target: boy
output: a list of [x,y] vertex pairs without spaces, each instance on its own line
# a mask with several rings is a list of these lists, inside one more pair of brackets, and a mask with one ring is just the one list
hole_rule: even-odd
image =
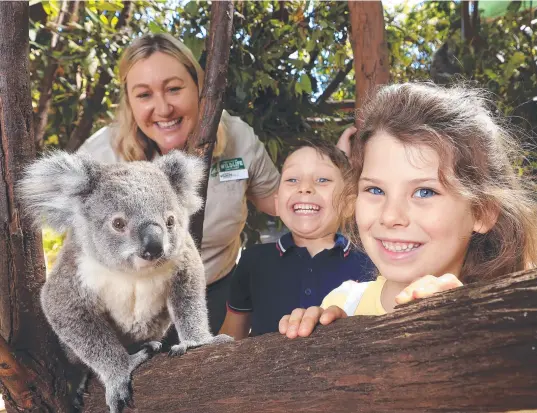
[[226,318],[220,332],[241,339],[247,337],[251,331],[252,336],[278,331],[278,324],[282,316],[298,307],[307,308],[314,305],[320,305],[323,298],[332,290],[347,280],[368,281],[372,279],[374,267],[365,255],[352,250],[349,240],[336,232],[340,225],[342,212],[334,208],[343,188],[343,175],[350,166],[345,154],[332,144],[322,141],[302,141],[297,149],[289,155],[283,166],[280,184],[275,202],[277,213],[290,232],[281,237],[276,243],[256,245],[244,251],[232,278]]

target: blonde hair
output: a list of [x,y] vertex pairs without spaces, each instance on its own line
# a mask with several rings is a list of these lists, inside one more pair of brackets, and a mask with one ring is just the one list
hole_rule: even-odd
[[[470,200],[476,218],[485,220],[497,217],[495,225],[485,234],[476,233],[472,234],[460,277],[465,282],[494,277],[528,268],[537,264],[537,206],[530,187],[526,187],[514,169],[514,163],[521,155],[520,147],[507,127],[503,127],[488,107],[491,103],[483,90],[461,86],[448,88],[426,83],[408,83],[382,87],[363,108],[361,115],[361,128],[351,145],[351,172],[346,176],[345,197],[356,196],[358,181],[363,167],[365,146],[368,140],[380,131],[388,133],[406,145],[427,145],[437,152],[441,160],[439,178],[446,187]],[[346,227],[355,241],[360,246],[355,219],[347,219]]]
[[[128,99],[126,77],[133,65],[140,61],[148,58],[156,52],[164,53],[178,60],[186,69],[193,79],[197,86],[200,95],[203,87],[204,75],[203,70],[189,49],[179,40],[168,34],[147,34],[135,40],[124,51],[119,63],[119,71],[121,90],[119,106],[116,115],[117,132],[114,144],[115,150],[125,161],[144,160],[151,160],[158,151],[157,145],[142,132],[136,123]],[[223,153],[227,141],[225,125],[222,119],[218,127],[215,146],[213,152],[213,158],[217,158]]]

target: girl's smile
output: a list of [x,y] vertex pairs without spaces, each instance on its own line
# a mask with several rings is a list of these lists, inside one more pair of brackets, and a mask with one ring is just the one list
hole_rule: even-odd
[[447,273],[459,274],[463,264],[467,248],[473,231],[482,231],[481,221],[475,220],[470,201],[447,189],[439,180],[440,159],[436,151],[426,145],[405,146],[396,138],[384,132],[377,132],[365,145],[363,169],[359,181],[359,187],[355,215],[361,240],[366,251],[377,267],[380,273],[391,282],[410,283],[428,274],[441,275]]

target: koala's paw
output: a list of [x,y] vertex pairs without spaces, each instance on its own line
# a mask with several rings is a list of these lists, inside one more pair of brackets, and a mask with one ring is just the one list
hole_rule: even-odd
[[153,341],[143,344],[141,349],[136,353],[129,356],[130,360],[129,361],[130,373],[143,363],[153,357],[157,350],[160,350],[161,346],[162,346],[160,342]]
[[207,343],[205,344],[219,344],[228,343],[234,341],[234,338],[228,335],[224,334],[219,334],[219,335],[212,337],[212,339]]
[[148,349],[151,354],[152,355],[156,354],[160,352],[162,348],[162,343],[158,341],[150,341],[150,342],[143,343],[142,348]]
[[182,355],[186,353],[187,349],[200,347],[205,345],[220,344],[229,342],[234,341],[233,337],[223,334],[221,334],[199,342],[190,340],[183,341],[176,345],[172,346],[168,355],[171,356],[178,356]]
[[125,407],[134,408],[134,404],[132,396],[132,382],[130,376],[125,377],[120,377],[112,378],[106,381],[105,380],[106,398],[106,402],[110,410],[110,413],[121,413]]

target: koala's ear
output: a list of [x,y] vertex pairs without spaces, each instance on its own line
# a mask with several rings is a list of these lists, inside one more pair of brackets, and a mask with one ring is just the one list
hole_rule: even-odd
[[174,150],[156,160],[155,164],[165,173],[178,196],[180,201],[185,206],[190,216],[200,209],[203,203],[202,199],[199,195],[198,191],[204,177],[203,164],[202,160],[196,156],[188,155],[178,150]]
[[57,232],[63,232],[73,225],[75,215],[81,200],[92,192],[100,175],[100,165],[87,156],[76,154],[69,154],[63,151],[56,151],[45,156],[26,167],[22,178],[17,185],[18,194],[26,210],[25,213],[32,217],[38,225],[45,223]]

